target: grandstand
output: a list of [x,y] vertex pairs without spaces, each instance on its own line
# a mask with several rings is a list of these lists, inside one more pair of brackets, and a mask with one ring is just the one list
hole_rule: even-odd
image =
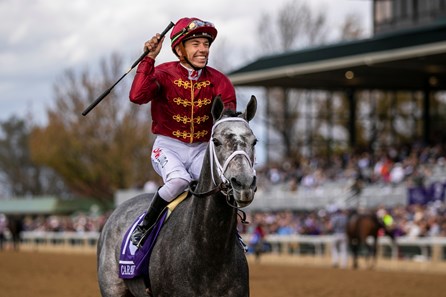
[[[351,151],[365,148],[376,154],[379,149],[416,142],[431,145],[445,140],[444,98],[446,87],[446,44],[444,40],[446,33],[446,6],[444,1],[407,1],[403,0],[385,1],[374,0],[373,5],[373,37],[307,48],[262,57],[231,72],[228,76],[236,87],[261,87],[266,94],[263,118],[276,125],[269,125],[262,137],[266,147],[266,157],[267,163],[275,157],[272,153],[281,152],[282,158],[289,151],[298,150],[307,157],[323,154],[330,157],[338,150]],[[286,135],[286,139],[277,139],[280,134]],[[323,134],[320,126],[326,127]],[[341,109],[334,107],[343,104]]]

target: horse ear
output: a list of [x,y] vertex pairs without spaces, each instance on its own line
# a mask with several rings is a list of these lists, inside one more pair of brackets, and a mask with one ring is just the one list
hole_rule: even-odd
[[222,100],[221,99],[221,95],[217,95],[214,99],[211,112],[213,117],[214,121],[217,121],[222,115],[224,109],[224,105]]
[[245,119],[249,122],[249,121],[253,119],[256,113],[257,107],[257,101],[255,96],[253,94],[243,114]]

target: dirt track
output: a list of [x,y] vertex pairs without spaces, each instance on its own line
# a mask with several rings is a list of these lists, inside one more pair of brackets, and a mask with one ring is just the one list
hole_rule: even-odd
[[[396,297],[445,296],[446,289],[445,274],[439,273],[417,272],[403,272],[376,270],[361,270],[357,271],[332,269],[328,267],[311,267],[307,265],[271,264],[266,261],[260,264],[250,263],[250,276],[251,296],[256,297],[323,297],[327,296],[352,297],[367,297],[371,296],[390,297]],[[22,252],[2,251],[0,255],[0,297],[45,297],[49,296],[70,297],[81,297],[99,296],[96,278],[96,260],[94,255],[33,252]]]

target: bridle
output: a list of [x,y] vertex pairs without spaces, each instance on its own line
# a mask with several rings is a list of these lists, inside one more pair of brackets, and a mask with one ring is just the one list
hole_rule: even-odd
[[[215,145],[212,138],[209,144],[209,152],[212,159],[211,164],[211,172],[212,178],[214,185],[217,185],[214,175],[214,162],[217,167],[217,171],[219,175],[221,182],[229,185],[229,182],[224,175],[224,171],[225,172],[230,162],[238,155],[242,155],[246,157],[251,168],[254,172],[252,161],[246,152],[242,150],[238,150],[233,152],[226,160],[222,166],[219,161],[216,154]],[[247,121],[242,118],[236,117],[230,117],[228,118],[224,118],[216,122],[212,128],[212,132],[211,134],[213,138],[214,129],[217,125],[223,122],[234,121],[239,121],[244,122],[248,125]]]
[[[243,122],[248,123],[245,119],[238,117],[227,117],[219,120],[213,125],[211,135],[211,139],[208,146],[209,151],[209,155],[211,159],[210,163],[212,180],[215,187],[209,191],[200,193],[195,192],[195,188],[197,183],[196,181],[191,182],[190,187],[190,192],[194,195],[198,197],[206,197],[215,194],[219,192],[223,194],[226,198],[227,204],[232,207],[240,211],[240,208],[231,201],[232,193],[233,189],[230,183],[224,175],[225,172],[230,163],[235,157],[240,155],[245,157],[248,161],[250,167],[255,175],[255,171],[253,167],[253,163],[249,156],[245,151],[241,150],[237,150],[231,153],[225,161],[223,165],[221,165],[218,159],[216,152],[215,145],[213,139],[214,131],[215,127],[224,122],[235,121]],[[216,166],[216,169],[220,183],[217,183],[217,179],[214,175],[214,166]]]

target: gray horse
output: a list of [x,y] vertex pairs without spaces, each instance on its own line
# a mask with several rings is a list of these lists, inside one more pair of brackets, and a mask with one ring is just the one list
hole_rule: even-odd
[[[149,266],[149,271],[152,296],[159,297],[163,296],[176,297],[193,296],[208,297],[242,297],[249,296],[249,271],[245,254],[237,236],[237,215],[240,208],[248,206],[253,200],[256,187],[256,176],[253,167],[256,139],[248,123],[255,116],[257,105],[256,99],[253,95],[243,113],[224,110],[222,101],[218,96],[212,107],[212,114],[214,122],[211,138],[204,159],[200,177],[191,195],[176,208],[161,231],[153,250]],[[108,219],[101,233],[98,244],[98,280],[101,293],[103,297],[134,296],[148,296],[143,278],[122,280],[118,276],[118,265],[121,241],[126,231],[143,210],[147,209],[151,198],[144,194],[133,198],[119,206]]]

